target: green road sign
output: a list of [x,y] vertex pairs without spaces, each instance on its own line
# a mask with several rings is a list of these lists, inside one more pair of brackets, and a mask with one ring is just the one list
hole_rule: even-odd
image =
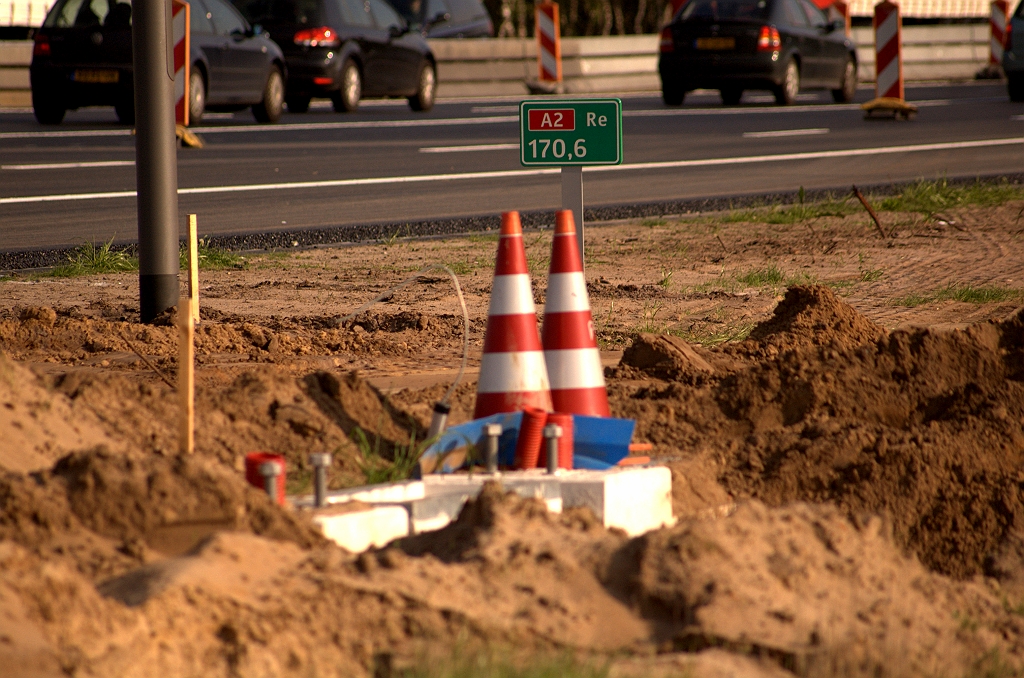
[[523,101],[520,105],[520,140],[521,162],[523,166],[548,165],[560,166],[573,165],[613,165],[622,163],[622,144],[621,101],[617,99],[575,99],[563,100]]

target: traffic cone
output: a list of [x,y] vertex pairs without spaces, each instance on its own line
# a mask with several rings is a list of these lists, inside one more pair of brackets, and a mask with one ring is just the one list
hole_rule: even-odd
[[537,322],[522,236],[522,230],[518,212],[507,212],[503,214],[478,385],[474,419],[502,412],[514,412],[530,406],[550,412],[552,405],[547,370],[537,328]]
[[584,415],[608,417],[610,413],[603,374],[576,237],[572,210],[557,211],[542,333],[545,360],[551,385],[551,392],[554,411]]

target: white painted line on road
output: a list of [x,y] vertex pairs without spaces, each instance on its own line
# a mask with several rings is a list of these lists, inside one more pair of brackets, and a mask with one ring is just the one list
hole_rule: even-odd
[[21,139],[44,138],[69,138],[92,137],[109,137],[132,136],[132,130],[128,129],[110,129],[106,130],[73,130],[41,132],[10,132],[0,133],[0,139]]
[[1020,121],[1024,121],[1024,115],[1013,115],[1015,116],[1011,116],[1011,120]]
[[93,162],[61,163],[32,164],[16,165],[0,165],[0,170],[40,170],[63,169],[88,168],[119,167],[134,166],[135,161],[97,161]]
[[504,144],[489,144],[477,145],[455,146],[423,147],[419,149],[419,153],[444,153],[467,152],[483,151],[504,150],[519,150],[519,143],[506,143]]
[[[1024,145],[1024,137],[923,144],[767,155],[624,164],[616,166],[596,166],[583,168],[586,173],[668,169],[692,167],[738,165],[772,162],[787,162],[831,158],[854,157],[1017,145]],[[178,195],[193,195],[344,187],[533,177],[560,173],[560,167],[534,169],[368,178],[282,183],[184,188],[178,190]],[[28,196],[0,198],[0,205],[54,202],[135,197],[135,191]]]
[[[859,104],[823,104],[817,105],[779,106],[750,107],[688,108],[629,110],[623,111],[623,117],[654,117],[724,115],[768,114],[791,113],[809,113],[862,110]],[[949,106],[953,100],[925,100],[910,102],[919,108]]]
[[765,138],[788,137],[800,136],[821,135],[829,133],[829,128],[810,128],[806,129],[777,130],[756,132],[745,132],[741,135],[745,138]]

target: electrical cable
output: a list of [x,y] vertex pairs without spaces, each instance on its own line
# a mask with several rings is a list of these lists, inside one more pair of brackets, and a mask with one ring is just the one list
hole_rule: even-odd
[[415,282],[431,271],[438,270],[443,270],[450,276],[457,295],[463,316],[463,350],[460,368],[452,384],[440,402],[446,405],[463,377],[467,365],[469,346],[469,320],[468,311],[460,285],[456,275],[448,266],[440,264],[433,264],[424,268],[383,293],[374,299],[362,305],[338,321],[339,326],[345,323],[366,310]]

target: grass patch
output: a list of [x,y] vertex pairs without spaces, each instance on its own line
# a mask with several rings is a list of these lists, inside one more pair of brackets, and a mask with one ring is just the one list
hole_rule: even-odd
[[499,239],[499,234],[470,234],[467,238],[470,243],[486,243],[497,242]]
[[475,260],[471,262],[463,261],[457,261],[445,262],[445,265],[451,269],[456,275],[462,276],[472,274],[478,267],[478,262]]
[[995,183],[988,183],[977,181],[973,183],[952,185],[946,180],[922,181],[903,189],[898,195],[879,199],[877,203],[878,208],[885,211],[914,212],[929,215],[947,209],[971,205],[982,206],[994,206],[1013,200],[1024,199],[1024,186],[1011,184],[1005,180]]
[[766,266],[749,271],[736,277],[737,281],[749,287],[777,286],[787,279],[784,273],[777,265],[771,264]]
[[808,203],[799,202],[795,204],[785,205],[778,204],[765,207],[757,207],[732,211],[721,219],[725,222],[742,222],[776,224],[790,224],[797,223],[807,220],[831,216],[842,217],[857,212],[857,207],[846,200],[835,200],[830,198],[824,201]]
[[113,238],[98,246],[91,242],[87,242],[75,249],[68,257],[68,263],[54,267],[48,274],[53,277],[71,277],[83,275],[116,273],[129,272],[138,270],[138,259],[122,250],[116,250],[112,248]]
[[994,303],[1018,299],[1023,296],[1021,290],[1009,288],[985,286],[978,286],[957,283],[949,285],[929,294],[912,293],[902,297],[894,298],[891,303],[897,306],[916,307],[930,302],[953,301],[974,304]]
[[661,218],[645,218],[640,221],[640,226],[650,227],[650,228],[668,225],[668,220]]
[[708,326],[688,330],[672,329],[668,330],[668,334],[681,338],[688,342],[707,347],[712,347],[724,343],[734,341],[741,341],[747,338],[755,325],[751,322],[730,327],[712,329]]
[[422,661],[415,667],[400,674],[405,678],[607,678],[610,670],[607,666],[579,660],[570,656],[542,657],[535,657],[526,661],[516,662],[506,657],[496,657],[490,654],[478,654],[467,656],[456,653],[453,657],[447,660]]
[[[246,258],[223,248],[210,245],[206,239],[199,239],[197,245],[197,256],[200,270],[245,269],[248,264]],[[188,270],[189,249],[186,243],[182,243],[179,249],[179,262],[181,270]]]
[[410,478],[414,469],[422,455],[432,441],[423,441],[417,442],[415,429],[411,432],[408,444],[395,444],[390,462],[381,455],[381,437],[377,435],[372,446],[360,427],[355,427],[353,433],[360,455],[359,466],[368,484],[390,483]]

